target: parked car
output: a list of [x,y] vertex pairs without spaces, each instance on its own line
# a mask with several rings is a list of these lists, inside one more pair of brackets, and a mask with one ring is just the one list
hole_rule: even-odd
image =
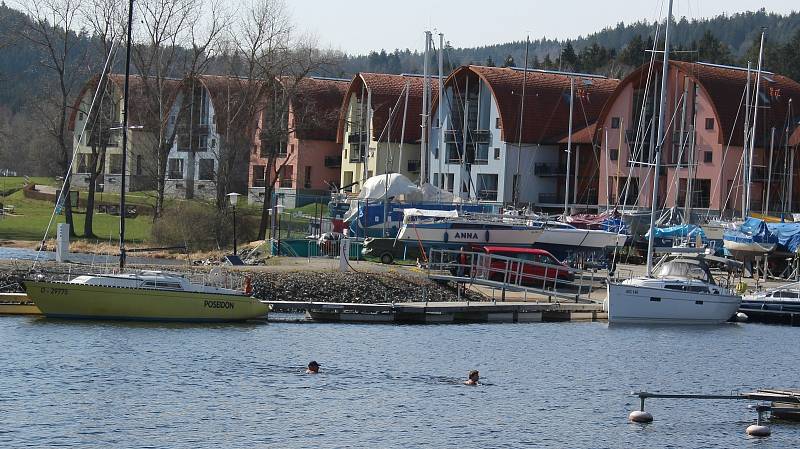
[[362,251],[362,255],[366,256],[379,258],[382,263],[387,264],[391,264],[397,259],[401,259],[414,260],[422,257],[419,245],[407,244],[394,238],[379,238],[369,237],[365,239]]
[[[518,247],[484,246],[470,251],[482,252],[489,255],[505,257],[533,263],[522,263],[522,284],[534,284],[545,279],[549,280],[574,281],[574,275],[566,264],[560,261],[548,251],[541,249]],[[504,260],[492,258],[489,267],[489,280],[504,281],[506,269],[509,271],[508,282],[512,283],[516,282],[516,272],[519,262],[512,261],[508,263]],[[451,275],[458,276],[460,271],[465,276],[470,276],[469,269],[470,262],[469,255],[465,253],[459,257],[459,263],[450,268]]]

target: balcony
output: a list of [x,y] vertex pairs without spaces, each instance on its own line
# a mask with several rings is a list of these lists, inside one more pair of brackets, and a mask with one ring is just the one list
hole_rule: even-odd
[[[484,144],[488,145],[491,141],[491,130],[468,130],[467,135],[467,145]],[[446,130],[444,134],[445,143],[450,143],[463,144],[464,140],[463,134],[461,130]]]
[[566,176],[566,164],[550,163],[536,163],[534,166],[534,174],[538,176],[544,176],[542,177],[553,176]]
[[488,190],[484,189],[477,192],[477,199],[481,201],[497,201],[498,194],[498,190]]
[[292,188],[294,183],[292,178],[282,178],[281,180],[280,178],[279,186],[282,188]]
[[252,183],[252,187],[256,187],[263,188],[266,186],[266,183],[262,176],[261,178],[254,178]]
[[171,180],[182,180],[183,178],[183,173],[180,171],[169,171],[168,174],[168,179]]
[[327,168],[340,168],[341,166],[341,157],[337,156],[325,156],[324,162],[324,166]]
[[348,143],[356,143],[367,142],[368,137],[366,132],[363,132],[359,133],[350,133],[348,136]]
[[553,193],[540,193],[538,196],[538,202],[542,204],[563,204],[564,200],[563,194]]

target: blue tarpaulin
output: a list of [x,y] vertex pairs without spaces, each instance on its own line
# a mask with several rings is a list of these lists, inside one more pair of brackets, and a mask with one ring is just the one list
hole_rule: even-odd
[[777,236],[778,245],[780,245],[790,252],[795,253],[800,245],[800,223],[768,223],[766,225],[769,231]]
[[[706,237],[701,227],[690,224],[685,224],[683,225],[679,225],[668,227],[663,227],[655,228],[655,232],[654,237],[663,239],[668,238],[679,238],[677,237],[695,239],[698,234],[704,241]],[[645,237],[649,237],[649,230],[645,235]]]

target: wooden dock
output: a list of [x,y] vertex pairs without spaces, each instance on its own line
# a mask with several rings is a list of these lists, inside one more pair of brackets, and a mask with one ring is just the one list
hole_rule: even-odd
[[295,312],[302,311],[315,321],[331,322],[378,323],[417,324],[476,323],[556,322],[573,321],[592,321],[607,320],[607,315],[602,309],[602,304],[588,302],[582,303],[567,302],[563,303],[553,302],[496,302],[492,301],[472,302],[429,302],[365,304],[283,301],[272,301],[273,312]]

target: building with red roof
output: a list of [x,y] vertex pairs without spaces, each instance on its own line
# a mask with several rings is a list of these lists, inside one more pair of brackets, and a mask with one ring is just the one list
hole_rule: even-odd
[[[124,76],[119,74],[110,74],[106,79],[99,94],[95,97],[100,77],[96,76],[88,80],[77,97],[69,121],[69,128],[72,132],[75,155],[72,183],[78,187],[87,187],[90,182],[91,167],[93,163],[101,164],[100,175],[95,181],[98,192],[120,192],[122,167],[121,131]],[[154,156],[156,137],[160,128],[166,127],[166,123],[159,123],[159,119],[168,120],[167,115],[160,114],[155,103],[146,93],[154,89],[154,85],[146,86],[154,80],[146,80],[139,76],[132,75],[129,79],[130,100],[129,104],[128,155],[126,171],[126,182],[127,192],[154,188]],[[160,88],[160,97],[171,106],[180,90],[181,80],[165,79]],[[95,104],[94,110],[90,111],[93,100]]]
[[[401,173],[416,182],[420,176],[420,144],[422,129],[422,103],[424,80],[422,76],[406,74],[396,75],[361,72],[355,75],[350,83],[341,106],[337,135],[337,140],[340,144],[341,172],[340,187],[347,191],[358,192],[363,181],[375,175],[389,173]],[[436,82],[431,80],[431,96],[434,100],[438,93]]]
[[[276,115],[286,118],[285,128],[288,138],[279,141],[273,169],[268,169],[269,158],[268,137],[264,134],[275,128],[266,123],[273,114],[269,114],[270,107],[264,106],[258,116],[257,130],[249,159],[248,190],[250,202],[263,202],[267,183],[274,183],[277,203],[290,208],[299,207],[305,204],[320,201],[320,196],[329,196],[331,189],[340,183],[341,147],[336,140],[340,108],[349,84],[348,80],[317,77],[281,80],[281,85],[288,97],[288,112]],[[280,101],[272,104],[287,104]]]
[[[745,98],[749,75],[751,97],[755,96],[756,73],[743,68],[676,61],[670,61],[666,98],[665,137],[661,154],[662,172],[659,178],[659,207],[686,206],[737,215],[741,213],[745,188],[751,191],[751,212],[779,212],[783,203],[789,195],[790,165],[797,143],[792,144],[791,136],[796,128],[800,111],[796,106],[800,100],[800,84],[784,76],[767,72],[762,73],[759,91],[757,121],[750,131],[755,133],[751,183],[747,187],[742,184],[742,156],[745,145],[745,118],[748,114]],[[600,161],[598,173],[600,207],[650,207],[652,198],[652,163],[658,117],[658,103],[662,62],[641,66],[622,81],[603,109],[598,120],[595,138],[601,145]],[[772,180],[769,207],[765,207],[768,177]],[[770,147],[772,147],[772,167],[770,171]],[[751,117],[756,107],[751,107],[749,112]]]
[[[529,69],[488,67],[471,65],[457,68],[444,83],[442,125],[438,124],[438,102],[434,106],[434,134],[430,147],[430,182],[464,199],[504,203],[514,202],[539,208],[563,208],[566,185],[566,151],[570,112],[570,92],[574,92],[570,203],[596,203],[596,185],[585,181],[597,156],[591,132],[602,107],[620,81],[595,75]],[[514,191],[516,183],[520,194]]]

